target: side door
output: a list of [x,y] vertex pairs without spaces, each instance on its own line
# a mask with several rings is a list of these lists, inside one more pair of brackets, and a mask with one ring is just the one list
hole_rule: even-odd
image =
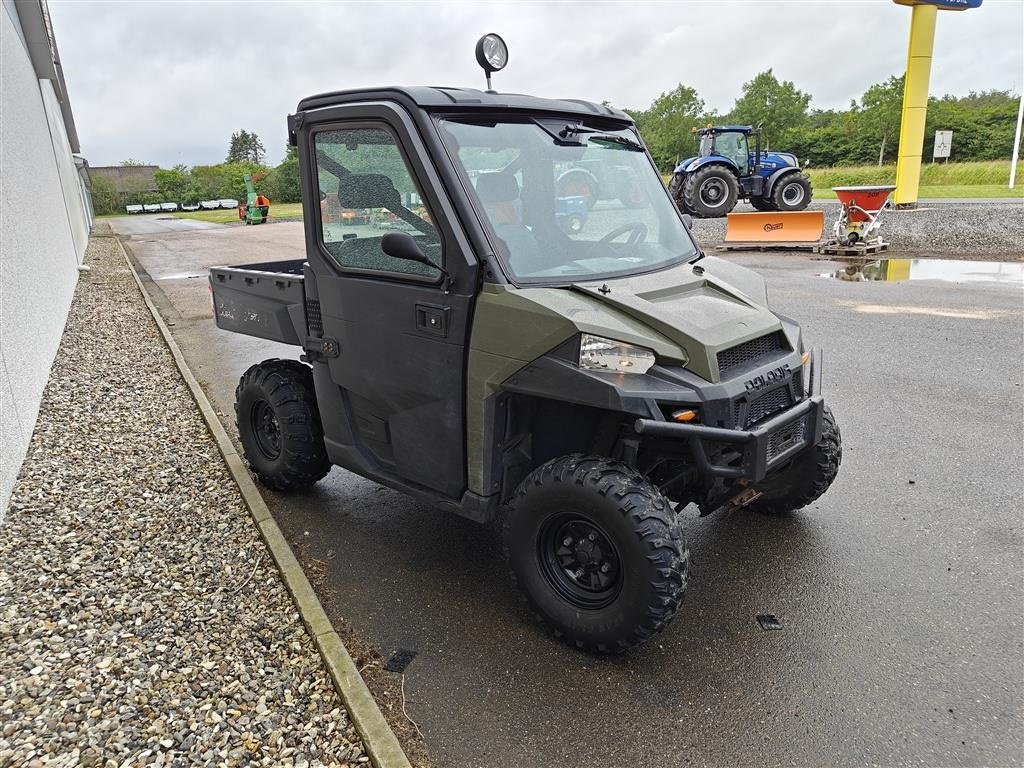
[[[478,266],[425,147],[407,113],[399,107],[381,104],[338,107],[304,131],[306,163],[303,193],[316,204],[306,206],[308,264],[314,275],[324,337],[335,354],[321,360],[329,376],[314,366],[319,401],[338,412],[323,415],[328,452],[335,463],[379,480],[456,500],[466,488],[465,405],[466,351]],[[449,282],[438,268],[388,256],[382,249],[383,236],[396,231],[408,232],[431,261],[451,273]]]

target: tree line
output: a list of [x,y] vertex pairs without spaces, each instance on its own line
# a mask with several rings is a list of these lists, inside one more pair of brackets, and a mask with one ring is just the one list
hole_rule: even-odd
[[[802,163],[815,168],[889,163],[895,161],[898,147],[904,76],[894,76],[870,86],[859,99],[852,100],[847,109],[825,110],[811,108],[811,95],[798,89],[791,81],[779,80],[771,68],[744,83],[731,111],[722,115],[710,110],[694,88],[681,83],[670,92],[661,94],[647,109],[628,109],[660,169],[668,173],[683,159],[697,153],[697,142],[690,130],[709,123],[762,126],[762,146],[796,154]],[[156,171],[156,191],[138,195],[125,202],[108,180],[93,178],[93,202],[97,214],[123,211],[123,203],[182,202],[228,198],[245,200],[244,174],[268,173],[256,188],[273,202],[288,203],[301,201],[296,148],[287,145],[285,159],[275,167],[266,166],[264,145],[256,134],[243,129],[232,134],[225,162],[215,165],[177,166]],[[935,130],[953,130],[952,161],[998,160],[1011,158],[1018,97],[1008,91],[993,90],[960,97],[948,96],[930,98],[923,155],[930,159]],[[139,161],[127,160],[125,165],[140,165]]]
[[[156,191],[122,193],[117,191],[111,181],[97,176],[91,178],[93,206],[97,214],[124,212],[124,204],[132,203],[193,202],[216,199],[236,199],[243,202],[247,196],[243,176],[265,173],[266,177],[255,184],[257,190],[275,202],[297,202],[301,200],[299,182],[298,160],[295,148],[288,144],[284,160],[275,167],[266,166],[265,149],[257,134],[244,130],[232,133],[225,161],[220,164],[189,166],[180,164],[168,169],[158,169],[155,173]],[[123,166],[136,166],[145,164],[133,159],[122,161]]]
[[[670,92],[661,94],[646,110],[626,109],[633,118],[659,167],[667,173],[681,160],[696,154],[697,143],[690,130],[710,123],[762,126],[762,146],[792,153],[812,167],[826,167],[894,163],[898,149],[904,78],[896,75],[870,86],[859,99],[852,100],[847,109],[828,110],[812,109],[812,96],[796,87],[792,81],[780,80],[770,68],[745,83],[730,112],[721,115],[708,108],[695,89],[682,83]],[[930,97],[923,154],[930,159],[935,130],[953,130],[951,161],[1010,160],[1019,98],[1007,91],[996,90],[959,96]]]

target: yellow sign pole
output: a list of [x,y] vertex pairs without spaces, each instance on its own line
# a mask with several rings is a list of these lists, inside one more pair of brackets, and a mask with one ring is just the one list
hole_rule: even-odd
[[912,206],[917,204],[928,100],[930,72],[938,7],[931,4],[915,4],[912,8],[912,16],[899,145],[894,202],[897,206]]

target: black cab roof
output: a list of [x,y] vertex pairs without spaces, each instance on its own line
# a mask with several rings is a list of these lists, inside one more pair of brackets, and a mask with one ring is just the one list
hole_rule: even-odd
[[447,111],[462,112],[476,110],[497,111],[547,112],[565,114],[576,114],[582,117],[598,117],[633,122],[628,114],[612,107],[576,99],[547,99],[526,95],[502,93],[466,88],[417,86],[413,87],[388,86],[382,87],[335,91],[302,98],[297,107],[298,112],[347,103],[381,100],[397,101],[411,108],[419,108],[431,111]]

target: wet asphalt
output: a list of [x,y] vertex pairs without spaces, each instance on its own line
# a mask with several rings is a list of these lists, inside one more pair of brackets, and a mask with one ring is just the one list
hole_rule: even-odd
[[[289,496],[263,491],[272,510],[303,561],[326,570],[322,600],[386,657],[402,649],[417,652],[405,672],[406,707],[425,735],[432,761],[439,766],[929,765],[1019,765],[1024,757],[1024,541],[1022,534],[1022,399],[1024,292],[1019,282],[846,282],[817,276],[841,266],[799,254],[728,254],[767,277],[772,307],[802,323],[806,340],[824,349],[825,394],[842,428],[844,457],[837,483],[817,504],[784,520],[741,513],[703,518],[684,512],[693,565],[690,587],[674,623],[653,645],[611,660],[577,653],[552,639],[533,623],[508,580],[491,530],[421,505],[338,468],[312,491]],[[263,358],[296,355],[297,349],[221,332],[212,325],[206,267],[303,256],[301,223],[282,223],[259,227],[161,228],[111,221],[153,282],[148,285],[198,378],[233,433],[233,389],[242,370]],[[777,617],[782,629],[765,631],[756,619],[766,613]]]

